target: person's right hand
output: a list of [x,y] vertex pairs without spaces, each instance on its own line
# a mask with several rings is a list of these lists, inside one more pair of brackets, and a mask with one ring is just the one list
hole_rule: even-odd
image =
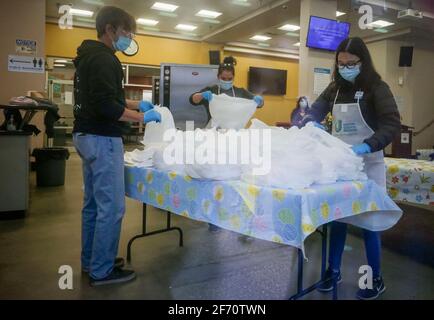
[[212,100],[213,96],[212,92],[210,91],[206,91],[201,93],[203,99],[207,100],[209,102]]
[[152,109],[144,113],[144,123],[148,123],[154,121],[158,123],[162,122],[161,121],[161,114],[158,112]]
[[140,112],[146,113],[148,111],[154,109],[154,105],[148,101],[142,100],[139,104],[139,108]]

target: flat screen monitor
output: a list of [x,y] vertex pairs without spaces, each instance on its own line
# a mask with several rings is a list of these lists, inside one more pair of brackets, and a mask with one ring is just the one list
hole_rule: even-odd
[[266,68],[250,67],[249,72],[249,91],[250,91],[256,94],[265,95],[285,95],[287,86],[287,70],[269,69]]
[[341,22],[334,20],[315,16],[311,16],[310,19],[306,46],[310,48],[320,49],[325,50],[332,51],[336,51],[337,48],[342,41],[349,37],[350,31],[350,23],[345,22]]

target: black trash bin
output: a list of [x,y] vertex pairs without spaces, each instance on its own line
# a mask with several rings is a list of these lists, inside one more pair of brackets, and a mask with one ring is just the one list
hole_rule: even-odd
[[44,187],[63,186],[65,181],[65,173],[66,161],[69,157],[69,153],[68,149],[64,148],[44,148],[40,149],[34,149],[32,154],[36,160],[36,165],[37,187]]

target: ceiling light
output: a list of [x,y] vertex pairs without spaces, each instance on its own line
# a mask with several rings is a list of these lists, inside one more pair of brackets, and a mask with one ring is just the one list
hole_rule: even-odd
[[300,30],[300,27],[299,26],[288,24],[286,24],[277,29],[287,31],[290,31],[291,32]]
[[256,35],[252,37],[251,36],[250,40],[259,41],[267,41],[273,38],[270,37],[261,35]]
[[85,3],[98,6],[103,6],[105,5],[103,1],[97,0],[81,0]]
[[139,18],[138,20],[137,18],[137,23],[143,25],[150,26],[154,26],[158,24],[159,22],[160,21],[149,19]]
[[298,42],[296,43],[292,45],[298,47],[300,46],[300,42]]
[[69,61],[65,59],[55,59],[55,63],[64,64],[65,63],[69,63]]
[[235,5],[247,7],[250,7],[251,5],[251,3],[246,0],[233,0],[232,4],[233,3]]
[[373,30],[376,32],[383,33],[387,33],[390,32],[386,29],[382,28],[378,28]]
[[210,19],[204,19],[203,21],[207,23],[214,24],[219,24],[222,23],[218,20]]
[[208,10],[201,10],[195,15],[197,16],[206,18],[210,18],[214,19],[222,15],[222,13]]
[[345,12],[336,11],[336,17],[339,17],[346,14]]
[[197,26],[190,25],[186,24],[178,24],[175,28],[175,29],[185,31],[193,31],[198,28],[197,27]]
[[393,25],[394,25],[394,23],[383,20],[377,20],[369,24],[366,25],[369,27],[378,28],[382,28],[387,27]]
[[77,9],[73,8],[72,7],[69,11],[69,13],[76,16],[91,17],[93,16],[94,12],[86,10]]
[[286,33],[287,36],[293,37],[297,37],[298,38],[300,36],[299,33],[291,32]]
[[66,67],[66,65],[64,64],[54,64],[54,67]]
[[177,11],[178,6],[171,4],[164,3],[158,2],[156,2],[151,8],[151,9],[168,12],[174,12],[176,9]]

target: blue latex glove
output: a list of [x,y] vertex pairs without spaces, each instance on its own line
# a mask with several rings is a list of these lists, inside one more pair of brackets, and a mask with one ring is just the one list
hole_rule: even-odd
[[148,111],[153,109],[154,107],[154,105],[148,101],[143,101],[145,100],[141,101],[140,100],[139,106],[139,110],[144,113]]
[[158,112],[154,110],[148,110],[144,115],[144,123],[148,123],[154,121],[158,123],[162,122],[161,121],[161,114]]
[[315,121],[312,122],[315,127],[323,130],[326,130],[324,126],[319,123]]
[[253,98],[253,99],[259,108],[260,107],[263,105],[264,101],[263,97],[262,97],[258,95]]
[[210,102],[212,100],[213,96],[212,92],[210,91],[204,91],[206,92],[202,92],[201,94],[203,98],[204,99]]
[[371,148],[368,144],[364,143],[356,145],[355,145],[351,147],[354,153],[358,154],[356,155],[361,155],[371,153]]

